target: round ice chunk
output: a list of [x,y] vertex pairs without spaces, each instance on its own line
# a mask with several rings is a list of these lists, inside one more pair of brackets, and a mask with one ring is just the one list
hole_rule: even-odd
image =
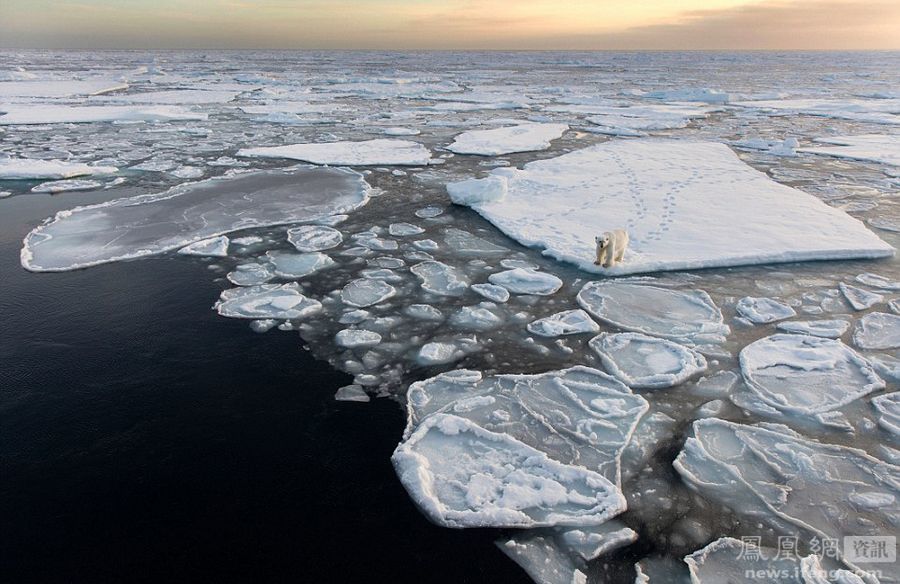
[[742,316],[755,324],[766,324],[792,317],[796,315],[796,311],[788,305],[770,298],[757,298],[748,296],[739,300],[736,306],[737,312]]
[[275,277],[275,275],[268,263],[255,263],[238,264],[233,271],[227,274],[227,279],[234,284],[240,286],[249,286],[263,284]]
[[531,322],[527,326],[528,332],[546,337],[552,337],[599,331],[600,327],[584,310],[576,309],[561,312]]
[[353,306],[361,308],[377,304],[395,295],[397,290],[392,286],[381,280],[362,278],[350,282],[341,290],[341,298],[344,303]]
[[438,261],[425,261],[411,266],[410,271],[420,278],[423,289],[434,294],[449,296],[457,296],[462,295],[468,287],[468,281],[464,274],[455,268]]
[[562,280],[552,274],[519,268],[515,268],[490,275],[488,279],[492,283],[503,287],[515,294],[543,295],[551,295],[557,292],[563,284]]
[[595,281],[586,283],[576,298],[582,307],[600,320],[629,331],[638,332],[678,341],[693,342],[722,342],[730,330],[723,322],[722,314],[707,293],[701,290],[680,291],[643,284]]
[[269,284],[224,290],[214,308],[223,316],[235,318],[266,319],[282,319],[287,320],[301,318],[320,311],[323,306],[318,301],[305,297],[299,290],[299,285],[294,282],[287,284]]
[[382,339],[381,335],[376,332],[358,329],[345,329],[338,332],[335,337],[335,341],[338,346],[347,348],[370,347],[376,346],[381,343]]
[[859,347],[865,349],[894,349],[900,347],[900,316],[894,314],[879,312],[873,312],[865,315],[858,322],[853,335],[854,343]]
[[343,237],[340,231],[331,227],[318,225],[304,225],[298,227],[292,228],[287,231],[288,240],[298,251],[305,252],[315,252],[333,248],[342,243]]
[[298,254],[286,252],[272,251],[266,253],[268,258],[273,265],[275,274],[283,278],[301,278],[307,276],[325,268],[332,266],[335,262],[327,255],[317,252]]
[[674,342],[638,333],[600,334],[591,340],[589,345],[597,353],[607,370],[628,386],[634,388],[662,388],[677,385],[706,370],[707,366],[706,359],[699,353]]
[[768,405],[784,412],[803,414],[816,414],[831,411],[875,390],[883,388],[886,384],[877,375],[868,361],[840,341],[806,335],[776,334],[751,343],[740,352],[740,364],[744,378],[750,390]]

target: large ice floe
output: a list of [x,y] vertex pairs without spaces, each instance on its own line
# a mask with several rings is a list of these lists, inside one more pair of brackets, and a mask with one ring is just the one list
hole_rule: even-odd
[[[762,521],[781,535],[797,537],[806,544],[813,539],[843,540],[844,536],[894,536],[900,507],[900,467],[881,461],[860,450],[843,446],[820,443],[778,425],[743,425],[719,419],[706,419],[693,423],[693,436],[689,437],[673,465],[688,485],[706,497],[722,504],[754,523]],[[836,550],[840,560],[850,569],[871,571],[888,568],[886,581],[897,581],[894,565],[868,562],[851,555],[845,545],[843,550]],[[877,581],[867,577],[868,583]]]
[[131,197],[60,212],[26,236],[21,255],[22,266],[33,271],[64,271],[113,261],[147,256],[183,247],[192,243],[241,229],[297,222],[313,221],[360,207],[367,202],[369,189],[362,176],[349,170],[335,169],[302,168],[288,171],[256,172],[183,184],[163,193]]
[[236,155],[244,157],[281,158],[298,160],[323,165],[340,165],[357,166],[380,165],[409,165],[414,166],[427,165],[431,160],[431,154],[423,145],[409,140],[389,139],[375,139],[366,141],[345,141],[325,143],[309,143],[270,147],[246,148],[238,151]]
[[66,179],[81,176],[110,174],[117,172],[118,168],[110,166],[95,166],[59,160],[46,160],[19,158],[0,158],[0,179],[6,180],[49,179]]
[[609,281],[598,281],[586,283],[577,296],[578,303],[586,310],[600,320],[628,331],[637,332],[689,344],[700,344],[722,342],[731,330],[724,324],[722,313],[706,292],[699,290],[681,291],[640,283]]
[[[659,140],[610,141],[552,159],[528,163],[523,169],[497,168],[487,178],[448,185],[448,192],[455,203],[468,205],[521,244],[543,248],[543,253],[591,272],[618,274],[823,259],[875,258],[892,256],[894,249],[867,229],[860,221],[806,193],[778,183],[740,161],[730,149],[721,143]],[[594,265],[594,238],[602,232],[625,228],[632,239],[623,263],[609,269]]]
[[830,145],[801,148],[797,151],[803,152],[857,160],[877,162],[900,167],[900,136],[892,135],[868,134],[863,135],[819,138],[815,141]]
[[132,122],[203,120],[208,118],[208,114],[173,106],[78,106],[56,105],[13,105],[0,107],[0,125],[26,125],[68,123],[86,123],[123,121]]
[[434,522],[453,527],[493,526],[497,527],[596,526],[625,510],[625,501],[619,489],[619,458],[637,423],[648,407],[647,402],[610,376],[590,368],[578,367],[536,375],[502,375],[485,378],[477,371],[459,370],[413,384],[407,394],[409,419],[404,439],[392,458],[400,478],[414,500]]
[[447,149],[458,154],[469,154],[491,156],[520,152],[543,150],[549,148],[551,141],[560,137],[569,127],[565,124],[537,123],[530,122],[508,127],[504,127],[485,130],[474,130],[465,132],[457,136]]
[[796,414],[813,415],[831,411],[871,392],[885,387],[884,381],[877,375],[868,361],[849,347],[838,340],[802,334],[785,334],[779,333],[759,340],[745,347],[740,354],[740,363],[745,382],[754,395],[766,405],[779,411]]
[[738,101],[730,103],[736,106],[786,113],[796,113],[814,116],[851,120],[881,124],[900,124],[900,99],[895,98],[885,99],[852,99],[812,98],[810,99],[789,99]]

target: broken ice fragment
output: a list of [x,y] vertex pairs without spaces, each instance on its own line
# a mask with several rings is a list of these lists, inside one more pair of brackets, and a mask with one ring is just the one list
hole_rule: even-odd
[[812,414],[828,412],[885,386],[884,382],[874,371],[869,362],[841,341],[806,335],[776,334],[751,343],[740,352],[740,362],[743,375],[749,389],[766,404],[780,411],[798,414]]
[[765,324],[792,317],[797,313],[788,305],[770,298],[756,298],[747,296],[739,300],[736,306],[737,312],[742,316],[755,324]]
[[344,303],[353,306],[362,308],[374,305],[394,296],[397,293],[394,287],[381,280],[377,280],[364,278],[351,281],[341,290],[341,298]]
[[592,338],[589,345],[601,359],[605,368],[628,386],[634,388],[662,388],[677,385],[706,370],[707,366],[706,359],[700,354],[693,350],[668,340],[653,337],[639,333],[605,333]]
[[180,254],[198,256],[221,257],[226,257],[228,252],[229,240],[227,236],[220,236],[218,237],[197,241],[182,248],[177,252]]
[[546,296],[554,294],[559,290],[563,283],[559,278],[552,274],[518,268],[492,274],[488,278],[492,284],[500,285],[515,294],[525,294]]
[[292,228],[287,231],[287,237],[289,242],[300,252],[315,252],[330,249],[340,244],[344,240],[341,232],[331,227],[316,225],[304,225],[298,227]]
[[297,283],[282,284],[266,284],[225,290],[221,293],[219,301],[214,306],[220,315],[233,318],[270,319],[280,319],[284,320],[297,319],[319,312],[323,306],[318,301],[308,298],[302,294]]

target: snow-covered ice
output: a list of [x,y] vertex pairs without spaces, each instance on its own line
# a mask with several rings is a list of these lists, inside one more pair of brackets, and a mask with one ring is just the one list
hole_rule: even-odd
[[484,379],[479,372],[459,370],[411,385],[407,397],[409,417],[405,441],[395,450],[394,461],[399,477],[418,505],[433,521],[450,526],[504,526],[515,527],[599,525],[624,509],[624,499],[618,489],[619,456],[647,405],[646,401],[609,376],[589,368],[579,367],[538,375],[503,375]]
[[[718,419],[707,419],[694,422],[693,433],[673,464],[684,481],[707,498],[727,506],[753,523],[762,522],[772,527],[782,536],[798,536],[801,541],[808,542],[814,537],[840,539],[847,535],[864,536],[893,536],[896,530],[895,519],[900,511],[900,467],[879,460],[858,449],[818,442],[795,433],[783,426],[765,425],[744,425]],[[842,559],[851,568],[876,570],[880,564],[848,560],[846,554]],[[872,501],[873,505],[858,505],[859,500]]]
[[527,330],[531,333],[546,337],[553,337],[585,333],[596,333],[601,329],[588,313],[580,309],[574,309],[561,312],[533,321],[527,325]]
[[866,359],[838,340],[805,335],[779,333],[759,340],[745,347],[740,353],[740,362],[745,382],[752,392],[767,405],[780,411],[798,414],[816,414],[831,411],[871,392],[883,388],[885,384]]
[[853,99],[814,98],[810,99],[789,99],[767,100],[735,101],[730,104],[735,106],[772,111],[788,114],[794,113],[831,118],[844,119],[881,124],[900,124],[900,103],[900,99]]
[[411,266],[409,270],[420,279],[422,288],[431,293],[443,296],[461,296],[468,288],[469,282],[464,273],[457,269],[441,262],[428,260]]
[[858,311],[865,310],[875,305],[884,301],[884,296],[880,294],[875,293],[841,282],[839,288],[845,298],[854,310]]
[[339,245],[343,241],[343,237],[340,231],[328,226],[312,225],[305,225],[292,228],[287,231],[287,239],[298,251],[305,252],[315,252],[330,249]]
[[120,199],[60,212],[26,236],[21,255],[22,266],[33,271],[64,271],[113,261],[146,256],[180,248],[197,241],[247,228],[313,220],[360,207],[368,201],[368,186],[360,175],[349,170],[308,168],[289,171],[256,172],[180,185],[166,192]]
[[883,428],[900,440],[900,392],[895,392],[878,396],[872,399],[872,405],[879,415],[878,423]]
[[197,256],[224,257],[228,256],[229,239],[226,235],[198,241],[181,248],[178,252],[180,254]]
[[389,234],[396,237],[402,237],[421,234],[425,231],[423,228],[409,223],[402,222],[398,223],[392,223],[388,229]]
[[630,388],[649,389],[664,388],[680,384],[692,377],[705,371],[707,367],[706,359],[702,355],[691,349],[674,342],[638,333],[603,333],[591,339],[589,345],[600,358],[605,368]]
[[67,179],[55,181],[45,182],[35,186],[30,191],[34,193],[46,193],[55,194],[65,192],[92,190],[96,190],[102,188],[103,184],[97,181],[81,179]]
[[227,274],[227,279],[232,283],[239,286],[250,286],[263,284],[274,278],[275,274],[269,263],[250,263],[238,264],[235,269]]
[[389,298],[393,297],[396,293],[396,289],[392,286],[381,280],[365,278],[360,278],[350,282],[341,290],[341,299],[346,305],[362,308],[378,304]]
[[610,281],[599,281],[586,283],[577,296],[578,303],[587,311],[600,320],[628,331],[637,332],[681,342],[693,343],[722,342],[731,330],[723,323],[723,317],[721,312],[706,292],[699,290],[680,291],[650,285]]
[[430,342],[423,345],[418,352],[417,357],[417,363],[424,365],[437,365],[451,363],[461,358],[463,354],[459,347],[455,343],[439,342]]
[[508,270],[492,274],[488,278],[490,283],[504,287],[513,294],[521,294],[545,296],[555,294],[561,287],[563,283],[557,276],[543,272],[519,268]]
[[485,283],[471,285],[471,290],[493,302],[504,303],[508,301],[510,297],[510,292],[505,288],[498,285]]
[[507,127],[503,127],[484,130],[474,130],[465,132],[457,136],[447,149],[458,154],[470,154],[486,156],[494,156],[512,153],[544,150],[550,147],[550,142],[560,137],[568,129],[568,125],[564,124],[536,123],[530,122]]
[[379,345],[382,341],[382,337],[379,333],[371,331],[359,329],[343,329],[336,334],[335,341],[338,346],[348,348],[373,347]]
[[238,151],[236,156],[247,157],[282,158],[298,160],[321,165],[338,165],[359,166],[382,165],[409,165],[413,166],[426,165],[431,161],[431,154],[423,145],[409,140],[387,139],[376,139],[365,141],[346,141],[322,143],[308,143],[269,147],[246,148]]
[[845,334],[849,328],[851,322],[841,319],[829,319],[825,320],[801,321],[793,321],[781,322],[776,325],[777,329],[786,333],[805,334],[826,338],[838,338]]
[[[545,254],[588,271],[618,274],[822,259],[876,258],[891,256],[895,249],[874,235],[860,221],[806,193],[778,183],[740,161],[726,145],[708,142],[656,140],[613,141],[550,159],[529,163],[521,170],[507,168],[495,169],[487,179],[448,186],[448,191],[455,202],[466,203],[508,235],[523,244],[543,248]],[[603,232],[625,228],[632,239],[623,263],[610,269],[594,265],[594,237]],[[740,217],[738,230],[734,218]]]
[[748,320],[755,324],[766,324],[793,317],[797,315],[792,307],[782,302],[769,298],[748,297],[741,298],[736,305],[736,309],[739,314]]
[[282,319],[286,320],[299,319],[319,312],[322,308],[321,303],[303,295],[297,282],[286,284],[267,284],[224,290],[214,307],[220,315],[233,318],[266,319]]
[[830,144],[830,146],[822,146],[799,148],[800,152],[810,153],[857,160],[877,162],[893,166],[900,166],[900,135],[867,134],[863,135],[819,138],[815,141]]
[[0,179],[4,180],[31,179],[67,179],[81,176],[111,174],[118,171],[117,167],[107,166],[95,166],[59,160],[47,160],[20,158],[0,158]]
[[880,275],[872,273],[863,273],[856,276],[855,280],[860,283],[869,286],[881,289],[896,291],[896,290],[900,290],[900,282],[891,280]]
[[276,275],[282,278],[293,279],[303,278],[335,264],[329,256],[320,252],[298,253],[275,251],[269,251],[266,255]]
[[160,122],[171,121],[204,120],[208,118],[208,114],[173,106],[79,106],[57,105],[32,105],[9,105],[2,108],[5,113],[0,116],[0,125],[22,125],[111,122],[119,121],[136,122]]
[[893,349],[900,348],[900,316],[895,314],[879,312],[872,312],[865,315],[858,321],[853,334],[853,342],[862,349]]
[[402,483],[419,508],[434,522],[447,527],[531,527],[565,525],[579,526],[600,524],[624,510],[626,501],[614,484],[597,472],[553,460],[544,453],[517,440],[507,433],[492,432],[467,419],[451,414],[435,413],[421,422],[416,429],[394,452],[392,460]]

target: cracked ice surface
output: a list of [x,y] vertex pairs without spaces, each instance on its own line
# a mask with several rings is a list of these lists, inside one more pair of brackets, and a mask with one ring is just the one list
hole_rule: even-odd
[[267,284],[224,290],[215,306],[220,315],[233,318],[270,319],[298,319],[319,312],[323,306],[316,300],[310,299],[302,294],[297,283],[287,284]]
[[578,303],[596,318],[623,329],[686,343],[722,342],[731,330],[723,322],[723,317],[721,312],[706,292],[699,290],[680,291],[648,285],[611,281],[607,282],[599,281],[586,283],[577,296]]
[[[879,460],[858,449],[818,442],[777,426],[750,426],[717,419],[706,419],[693,423],[693,437],[689,437],[673,465],[687,484],[708,498],[726,505],[740,515],[769,524],[780,533],[801,536],[804,542],[814,537],[840,539],[847,535],[891,536],[896,533],[896,519],[900,510],[900,467]],[[850,568],[877,569],[879,565],[845,560]]]
[[628,386],[634,388],[662,388],[677,385],[706,370],[707,366],[706,359],[694,350],[670,341],[638,333],[604,333],[592,339],[588,345],[597,353],[607,370]]
[[739,314],[750,321],[755,324],[765,324],[793,317],[796,313],[793,308],[786,304],[770,298],[764,298],[744,297],[736,304],[736,309]]
[[0,179],[6,180],[29,179],[66,179],[80,176],[110,174],[117,172],[118,168],[110,166],[94,166],[58,160],[44,160],[16,158],[0,158]]
[[756,341],[744,348],[740,354],[741,367],[745,381],[753,393],[766,404],[780,411],[798,414],[819,414],[831,411],[871,392],[885,387],[885,383],[874,371],[871,364],[855,351],[838,340],[806,335],[776,334]]
[[[467,204],[509,236],[525,245],[541,248],[544,254],[587,271],[618,275],[644,272],[813,260],[888,257],[895,249],[870,232],[860,221],[806,193],[781,184],[742,162],[727,146],[719,143],[657,140],[610,141],[551,159],[527,163],[523,169],[497,168],[488,179],[465,183],[465,191],[478,191],[483,180],[502,183],[489,198],[468,197],[452,184],[448,188],[455,201]],[[632,241],[622,263],[609,269],[594,265],[594,236],[617,229],[626,229]],[[741,216],[741,230],[735,231],[732,217]]]
[[293,171],[257,172],[181,185],[163,193],[126,198],[60,212],[48,222],[36,228],[26,236],[21,256],[22,266],[33,271],[64,271],[108,262],[157,254],[239,229],[314,220],[360,207],[368,201],[368,186],[358,173],[338,169],[300,169]]
[[900,348],[900,316],[894,314],[878,312],[871,312],[862,317],[858,322],[853,335],[854,344],[863,349],[891,349]]

